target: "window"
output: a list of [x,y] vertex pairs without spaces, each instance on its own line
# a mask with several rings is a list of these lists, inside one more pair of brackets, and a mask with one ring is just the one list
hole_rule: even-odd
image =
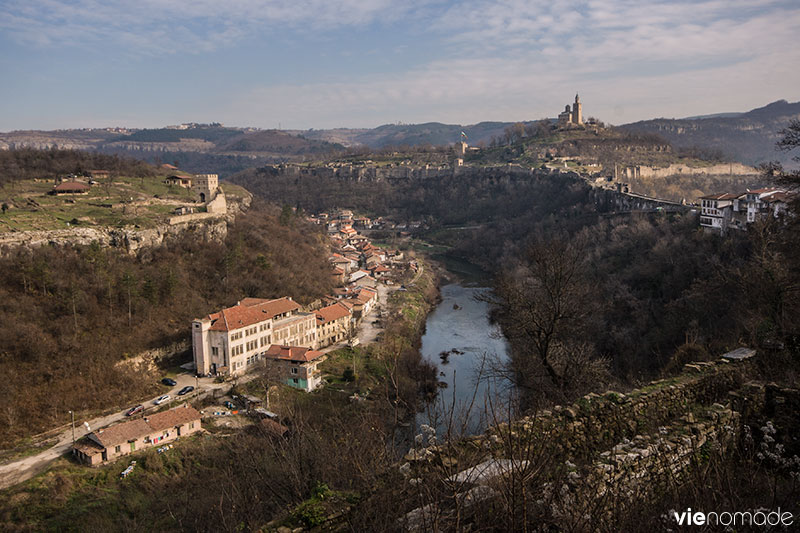
[[298,384],[299,382],[297,378],[293,378],[293,380],[292,380],[294,384]]
[[194,422],[190,422],[189,427],[190,429],[194,429],[195,426]]
[[211,347],[211,352],[213,356],[217,356],[219,355],[219,351],[218,347]]
[[296,375],[298,373],[298,369],[295,367],[293,368],[291,368],[291,374]]
[[121,451],[121,445],[117,445],[116,447],[115,445],[115,453],[120,453]]

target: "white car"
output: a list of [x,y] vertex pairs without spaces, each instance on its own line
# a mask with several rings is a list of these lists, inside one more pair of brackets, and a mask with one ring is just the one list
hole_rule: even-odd
[[159,405],[170,400],[170,395],[163,395],[155,400],[154,403],[155,405]]

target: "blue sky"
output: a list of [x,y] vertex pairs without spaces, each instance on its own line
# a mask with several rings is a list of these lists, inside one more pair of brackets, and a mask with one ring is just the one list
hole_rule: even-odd
[[800,100],[800,52],[796,32],[800,25],[800,3],[796,0],[697,0],[691,1],[605,0],[0,0],[0,130],[122,126],[154,127],[185,122],[221,122],[227,125],[294,128],[372,127],[387,123],[435,121],[466,124],[487,120],[530,120],[555,116],[580,91],[585,114],[615,124],[656,117],[676,117],[752,109],[778,99]]

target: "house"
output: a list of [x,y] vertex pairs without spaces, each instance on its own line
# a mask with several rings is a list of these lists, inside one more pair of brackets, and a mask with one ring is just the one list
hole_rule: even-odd
[[331,272],[331,276],[334,282],[338,284],[344,283],[346,278],[346,272],[342,269],[334,266]]
[[287,345],[271,345],[265,353],[268,371],[290,386],[310,392],[319,386],[322,382],[321,375],[318,365],[326,359],[325,355],[321,352],[304,347]]
[[181,206],[176,208],[173,212],[176,215],[181,215],[190,214],[194,213],[194,208],[190,206]]
[[88,194],[91,187],[85,183],[74,181],[66,181],[68,182],[63,182],[53,188],[49,193],[55,195],[72,194]]
[[352,270],[358,267],[358,262],[353,260],[354,259],[347,258],[339,254],[333,254],[329,259],[329,260],[335,268],[341,269],[346,273],[344,274],[349,274]]
[[733,214],[733,204],[739,195],[727,193],[721,193],[704,196],[700,198],[701,202],[701,208],[700,225],[704,227],[720,231],[724,231],[731,221]]
[[317,333],[318,347],[323,348],[332,345],[347,339],[352,331],[352,326],[351,322],[352,316],[350,309],[346,306],[339,303],[334,304],[324,307],[316,311],[317,321]]
[[287,297],[272,300],[253,298],[247,298],[233,306],[193,321],[192,328],[192,341],[195,366],[198,374],[239,375],[263,358],[268,347],[275,343],[315,348],[317,344],[316,333],[316,314],[301,312],[301,306]]
[[104,179],[108,179],[110,176],[110,172],[107,170],[90,170],[89,173],[90,177],[95,180]]
[[372,276],[376,278],[383,278],[391,274],[391,269],[383,265],[377,265],[371,269]]
[[793,195],[787,191],[775,188],[761,188],[738,194],[723,193],[705,196],[700,198],[701,202],[700,225],[707,231],[716,231],[724,234],[728,229],[746,229],[747,225],[770,216],[777,218],[787,213]]
[[190,189],[192,185],[192,177],[187,175],[169,175],[164,181],[164,183],[170,186],[179,186],[185,188]]
[[357,231],[350,226],[348,225],[344,225],[339,231],[343,238],[348,239],[357,235]]
[[137,419],[128,421],[95,431],[76,443],[73,449],[74,455],[83,463],[93,466],[136,451],[171,442],[180,437],[201,431],[201,414],[195,409],[186,405]]

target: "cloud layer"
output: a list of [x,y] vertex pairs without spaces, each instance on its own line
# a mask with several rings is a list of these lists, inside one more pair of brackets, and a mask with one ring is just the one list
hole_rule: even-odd
[[[296,83],[259,81],[237,84],[234,79],[228,92],[207,96],[203,110],[214,109],[222,121],[246,125],[302,127],[370,126],[393,121],[413,122],[435,120],[466,123],[485,119],[512,120],[554,116],[577,90],[583,94],[587,112],[614,123],[661,115],[673,116],[746,109],[779,98],[798,99],[800,50],[796,45],[796,28],[800,26],[800,4],[794,1],[762,0],[709,0],[675,1],[643,0],[403,0],[243,0],[223,2],[216,0],[7,0],[0,5],[0,36],[39,50],[73,48],[78,62],[81,49],[106,47],[142,58],[179,59],[234,47],[243,42],[263,42],[279,31],[302,42],[308,37],[322,35],[331,43]],[[402,58],[402,67],[382,68],[379,75],[358,58],[348,58],[336,45],[357,31],[371,37],[362,44],[382,56]],[[415,40],[424,37],[432,45],[423,51],[415,50]],[[333,62],[335,75],[314,75]]]

